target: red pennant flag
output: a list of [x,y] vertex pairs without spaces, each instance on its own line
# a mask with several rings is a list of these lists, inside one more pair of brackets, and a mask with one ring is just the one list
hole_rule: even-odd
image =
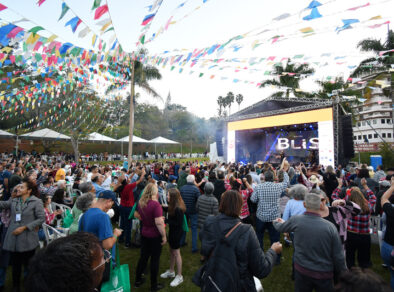
[[108,7],[107,5],[103,5],[99,7],[95,10],[95,14],[94,19],[96,20],[98,19],[103,15],[108,12]]

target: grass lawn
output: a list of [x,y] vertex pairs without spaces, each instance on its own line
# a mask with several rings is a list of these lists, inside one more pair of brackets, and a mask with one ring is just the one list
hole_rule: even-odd
[[[283,247],[282,261],[281,265],[275,267],[269,276],[262,281],[265,292],[271,292],[294,291],[294,287],[293,282],[290,277],[291,273],[291,265],[292,247],[287,248]],[[192,283],[191,279],[196,270],[200,267],[200,258],[198,254],[191,254],[191,232],[188,232],[187,238],[188,246],[182,248],[181,252],[183,260],[183,271],[184,281],[180,286],[173,288],[169,286],[172,279],[159,279],[159,282],[164,284],[165,288],[160,291],[185,291],[189,292],[196,291],[200,291],[199,288]],[[142,291],[140,292],[150,291],[149,264],[147,269],[146,282],[140,288],[136,289],[133,287],[135,280],[135,272],[140,253],[140,249],[135,248],[127,249],[120,245],[120,258],[121,264],[128,264],[130,271],[131,291]],[[384,278],[386,282],[389,282],[389,272],[383,268],[378,245],[373,244],[371,250],[371,256],[373,264],[373,270]],[[161,256],[159,274],[163,273],[169,266],[169,247],[167,243],[163,248]],[[7,279],[6,283],[7,291],[11,291],[12,282],[11,277],[11,267],[7,272]],[[265,248],[269,248],[268,232],[265,235]]]

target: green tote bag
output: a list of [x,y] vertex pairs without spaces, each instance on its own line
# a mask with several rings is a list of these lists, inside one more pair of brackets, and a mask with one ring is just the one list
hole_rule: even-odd
[[110,277],[109,281],[103,283],[101,288],[101,292],[130,292],[131,288],[130,287],[129,268],[128,264],[120,265],[119,254],[119,249],[117,245],[116,250],[116,266],[113,270],[112,265],[112,258],[111,261]]

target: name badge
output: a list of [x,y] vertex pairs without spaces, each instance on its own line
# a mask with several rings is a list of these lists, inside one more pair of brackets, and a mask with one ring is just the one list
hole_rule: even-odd
[[22,221],[21,220],[21,214],[19,213],[17,214],[16,215],[16,222]]

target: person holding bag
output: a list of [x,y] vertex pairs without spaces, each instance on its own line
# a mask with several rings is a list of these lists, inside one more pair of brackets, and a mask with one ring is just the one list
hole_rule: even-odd
[[[183,234],[183,229],[184,215],[186,208],[178,189],[173,188],[169,190],[168,197],[169,206],[168,207],[168,216],[169,234],[170,256],[170,269],[165,272],[166,273],[161,274],[161,278],[175,278],[170,284],[171,287],[175,287],[179,285],[183,282],[182,269],[182,259],[180,251],[180,240]],[[177,268],[177,275],[175,275],[174,267],[176,262]]]
[[167,241],[164,222],[163,211],[161,206],[158,201],[158,189],[155,183],[149,183],[144,190],[138,204],[137,210],[134,214],[135,217],[142,221],[142,241],[140,257],[137,266],[135,288],[139,287],[143,284],[145,279],[141,276],[146,267],[149,259],[151,257],[150,269],[151,291],[157,291],[165,287],[161,284],[156,282],[159,269],[159,263],[162,247]]
[[270,249],[264,254],[261,248],[255,232],[251,225],[247,224],[243,224],[239,218],[243,204],[243,200],[241,195],[238,191],[230,190],[222,194],[219,209],[219,215],[215,216],[209,216],[206,220],[200,233],[202,241],[201,254],[208,259],[206,264],[197,272],[193,278],[193,282],[201,287],[201,291],[220,291],[213,288],[218,288],[222,291],[256,291],[254,277],[261,278],[267,277],[274,265],[278,254],[282,252],[282,245],[278,242],[273,243]]

